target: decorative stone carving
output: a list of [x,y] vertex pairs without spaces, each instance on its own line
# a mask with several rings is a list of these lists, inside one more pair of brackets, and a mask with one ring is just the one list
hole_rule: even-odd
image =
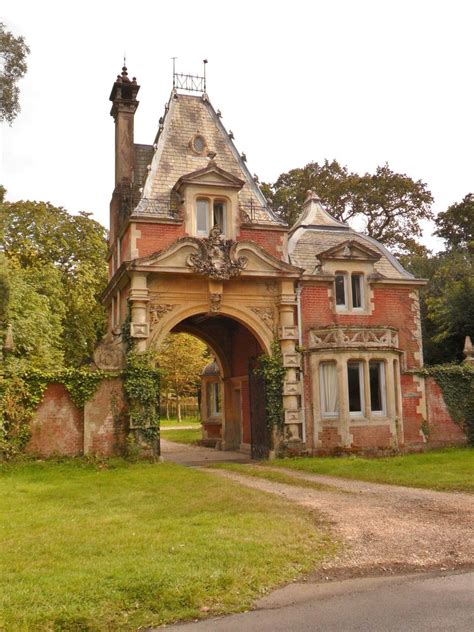
[[274,310],[270,307],[250,307],[251,311],[255,313],[271,331],[273,331],[274,325]]
[[299,424],[301,421],[301,417],[300,410],[285,410],[285,424]]
[[246,257],[238,257],[235,253],[236,241],[223,239],[222,234],[217,224],[211,230],[208,238],[204,238],[198,241],[199,252],[195,254],[190,255],[187,261],[187,265],[191,267],[197,273],[216,280],[227,280],[233,277],[239,276],[246,266],[248,262]]
[[279,327],[279,340],[298,340],[299,336],[298,331],[298,325],[283,325]]
[[165,314],[173,309],[176,306],[172,304],[158,304],[152,303],[150,307],[150,324],[153,328],[161,319]]
[[148,323],[133,323],[133,321],[130,325],[130,334],[132,338],[148,338],[149,332],[149,328]]
[[210,308],[210,312],[215,313],[219,312],[221,308],[221,301],[222,297],[220,293],[214,292],[209,294]]
[[300,354],[296,352],[283,352],[283,366],[286,368],[300,368]]
[[341,347],[348,348],[362,347],[367,348],[398,348],[399,343],[397,330],[392,328],[388,328],[337,327],[328,328],[310,331],[310,347],[319,349],[326,348],[337,348]]
[[293,396],[294,395],[300,395],[301,391],[301,383],[299,382],[291,382],[287,381],[289,382],[284,382],[283,393],[283,395]]
[[94,351],[93,356],[94,362],[99,369],[103,370],[118,371],[124,368],[125,364],[125,358],[122,345],[122,339],[118,336],[114,336],[112,332],[108,332],[99,344]]
[[474,349],[470,336],[466,336],[465,339],[465,343],[463,351],[465,358],[464,362],[469,363],[474,365]]

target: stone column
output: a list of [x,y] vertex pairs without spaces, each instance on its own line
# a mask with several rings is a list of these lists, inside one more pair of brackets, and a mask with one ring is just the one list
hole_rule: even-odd
[[279,334],[281,350],[283,355],[283,361],[286,371],[283,399],[285,418],[284,439],[295,444],[301,444],[303,435],[302,426],[302,418],[300,404],[300,382],[297,371],[301,368],[301,357],[296,348],[296,343],[298,339],[298,329],[296,319],[296,300],[293,281],[281,281],[281,294],[279,306]]
[[147,346],[146,342],[149,335],[149,327],[147,309],[147,304],[149,301],[149,291],[147,285],[147,274],[142,272],[132,272],[131,277],[131,287],[129,295],[129,299],[131,311],[130,335],[134,340],[136,350],[140,352],[144,352]]

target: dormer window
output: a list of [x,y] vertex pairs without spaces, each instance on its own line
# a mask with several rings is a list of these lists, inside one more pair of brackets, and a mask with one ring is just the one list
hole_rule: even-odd
[[199,236],[203,236],[207,237],[212,227],[217,225],[224,236],[226,232],[227,217],[227,206],[226,201],[218,198],[209,198],[198,198],[196,202],[196,234]]
[[335,272],[335,288],[336,308],[338,311],[351,310],[364,310],[364,275],[360,273]]

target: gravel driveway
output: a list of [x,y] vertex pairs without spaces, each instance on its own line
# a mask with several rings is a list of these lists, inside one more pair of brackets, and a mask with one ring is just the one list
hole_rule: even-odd
[[209,470],[216,474],[238,482],[246,486],[279,495],[293,502],[315,510],[319,519],[328,525],[332,532],[343,544],[340,554],[322,566],[310,579],[314,580],[396,573],[432,569],[448,570],[457,568],[474,566],[474,495],[454,492],[443,492],[347,480],[319,475],[310,475],[284,470],[288,475],[329,485],[334,489],[323,491],[283,484],[220,470]]

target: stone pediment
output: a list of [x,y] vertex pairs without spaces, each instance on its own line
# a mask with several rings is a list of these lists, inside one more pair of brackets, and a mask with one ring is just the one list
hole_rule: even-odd
[[205,168],[189,173],[179,178],[174,188],[179,191],[181,189],[186,185],[208,185],[229,188],[240,190],[244,186],[245,182],[239,178],[219,167],[217,165],[212,159]]
[[303,270],[279,260],[268,253],[255,243],[250,241],[237,241],[224,239],[216,226],[208,238],[184,237],[180,238],[167,248],[146,257],[133,260],[128,265],[129,269],[152,272],[196,274],[215,280],[226,280],[240,276],[252,276],[299,277]]
[[370,261],[374,262],[379,260],[382,257],[380,253],[362,244],[358,241],[352,240],[347,240],[323,252],[319,253],[318,257],[321,261],[338,260],[355,260]]

